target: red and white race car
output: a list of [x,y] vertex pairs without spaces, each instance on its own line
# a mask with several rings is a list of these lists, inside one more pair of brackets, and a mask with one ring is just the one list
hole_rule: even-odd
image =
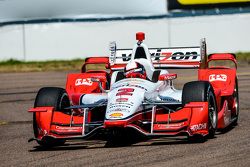
[[[176,136],[183,135],[188,136],[188,139],[202,139],[214,136],[217,129],[223,129],[231,125],[236,125],[239,113],[239,106],[238,89],[236,72],[237,64],[235,55],[227,53],[222,53],[206,55],[206,44],[203,38],[199,47],[161,48],[157,48],[149,49],[143,42],[145,35],[141,32],[136,34],[137,42],[133,49],[116,49],[116,45],[113,41],[110,45],[111,53],[109,57],[93,57],[87,58],[80,73],[69,74],[67,80],[66,89],[54,87],[45,87],[40,89],[35,100],[34,107],[29,110],[33,115],[34,138],[28,141],[36,140],[41,146],[51,146],[63,144],[66,140],[75,139],[101,139],[114,142],[124,142],[124,139],[130,139],[137,135],[149,138],[164,136]],[[177,74],[170,73],[166,70],[170,68],[198,68],[198,80],[186,83],[182,90],[176,90],[173,85],[173,80],[177,78]],[[219,66],[210,67],[210,62],[219,60],[229,60],[235,65],[234,68]],[[88,70],[88,66],[93,64],[97,66],[104,66],[106,70]]]

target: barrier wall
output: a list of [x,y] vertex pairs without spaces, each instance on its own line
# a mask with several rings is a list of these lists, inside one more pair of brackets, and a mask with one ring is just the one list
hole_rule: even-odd
[[236,52],[241,51],[245,52],[250,51],[250,14],[233,14],[231,15],[220,15],[192,17],[168,18],[145,20],[109,21],[103,22],[80,22],[58,23],[37,24],[15,25],[0,27],[0,60],[6,60],[11,58],[25,60],[45,60],[83,58],[90,56],[105,56],[109,54],[108,46],[110,41],[117,41],[118,48],[132,48],[135,43],[135,33],[139,31],[144,31],[146,35],[145,43],[150,47],[161,47],[199,45],[200,38],[206,37],[207,41],[209,53],[216,52]]

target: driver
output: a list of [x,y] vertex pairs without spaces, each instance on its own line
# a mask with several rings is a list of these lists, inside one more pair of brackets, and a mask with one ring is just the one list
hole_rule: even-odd
[[144,67],[144,66],[137,62],[133,61],[129,63],[128,63],[125,68],[125,74],[126,78],[139,78],[146,79],[146,71]]

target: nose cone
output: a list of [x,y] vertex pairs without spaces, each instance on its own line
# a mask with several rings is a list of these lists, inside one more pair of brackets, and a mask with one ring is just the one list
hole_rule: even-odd
[[136,35],[136,40],[141,41],[143,41],[145,38],[145,33],[141,32],[137,32]]
[[106,119],[109,120],[119,120],[126,119],[130,117],[139,110],[144,98],[144,95],[145,91],[139,88],[132,88],[124,87],[122,88],[118,88],[109,92],[108,104],[107,106],[106,115]]

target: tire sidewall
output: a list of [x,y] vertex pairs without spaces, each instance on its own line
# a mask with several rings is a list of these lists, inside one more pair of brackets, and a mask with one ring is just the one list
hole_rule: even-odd
[[[67,93],[64,88],[50,87],[44,87],[39,90],[35,100],[34,107],[54,107],[56,111],[60,111],[64,112],[64,108],[70,106],[70,103],[69,98]],[[65,142],[66,141],[62,139],[44,138],[43,136],[42,140],[36,142],[39,142],[37,143],[44,147],[50,147],[58,145],[63,145]],[[39,134],[39,126],[36,122],[40,120],[36,120],[36,114],[40,114],[38,113],[33,113],[33,129],[35,138],[37,138]]]
[[[208,136],[213,137],[217,129],[218,117],[218,113],[217,108],[216,99],[212,85],[207,81],[193,81],[185,84],[183,89],[182,100],[183,106],[191,102],[208,102],[208,119],[207,123],[209,134],[208,132]],[[213,110],[211,110],[211,105],[213,105]],[[210,116],[210,115],[212,115],[211,119]]]
[[[208,108],[208,123],[209,137],[213,137],[217,129],[218,119],[218,115],[216,101],[213,89],[211,85],[209,83],[209,86],[207,90],[207,94]],[[213,106],[210,106],[211,101],[209,100],[212,100]],[[213,107],[213,110],[210,108]],[[210,115],[212,115],[212,119],[211,117]]]

